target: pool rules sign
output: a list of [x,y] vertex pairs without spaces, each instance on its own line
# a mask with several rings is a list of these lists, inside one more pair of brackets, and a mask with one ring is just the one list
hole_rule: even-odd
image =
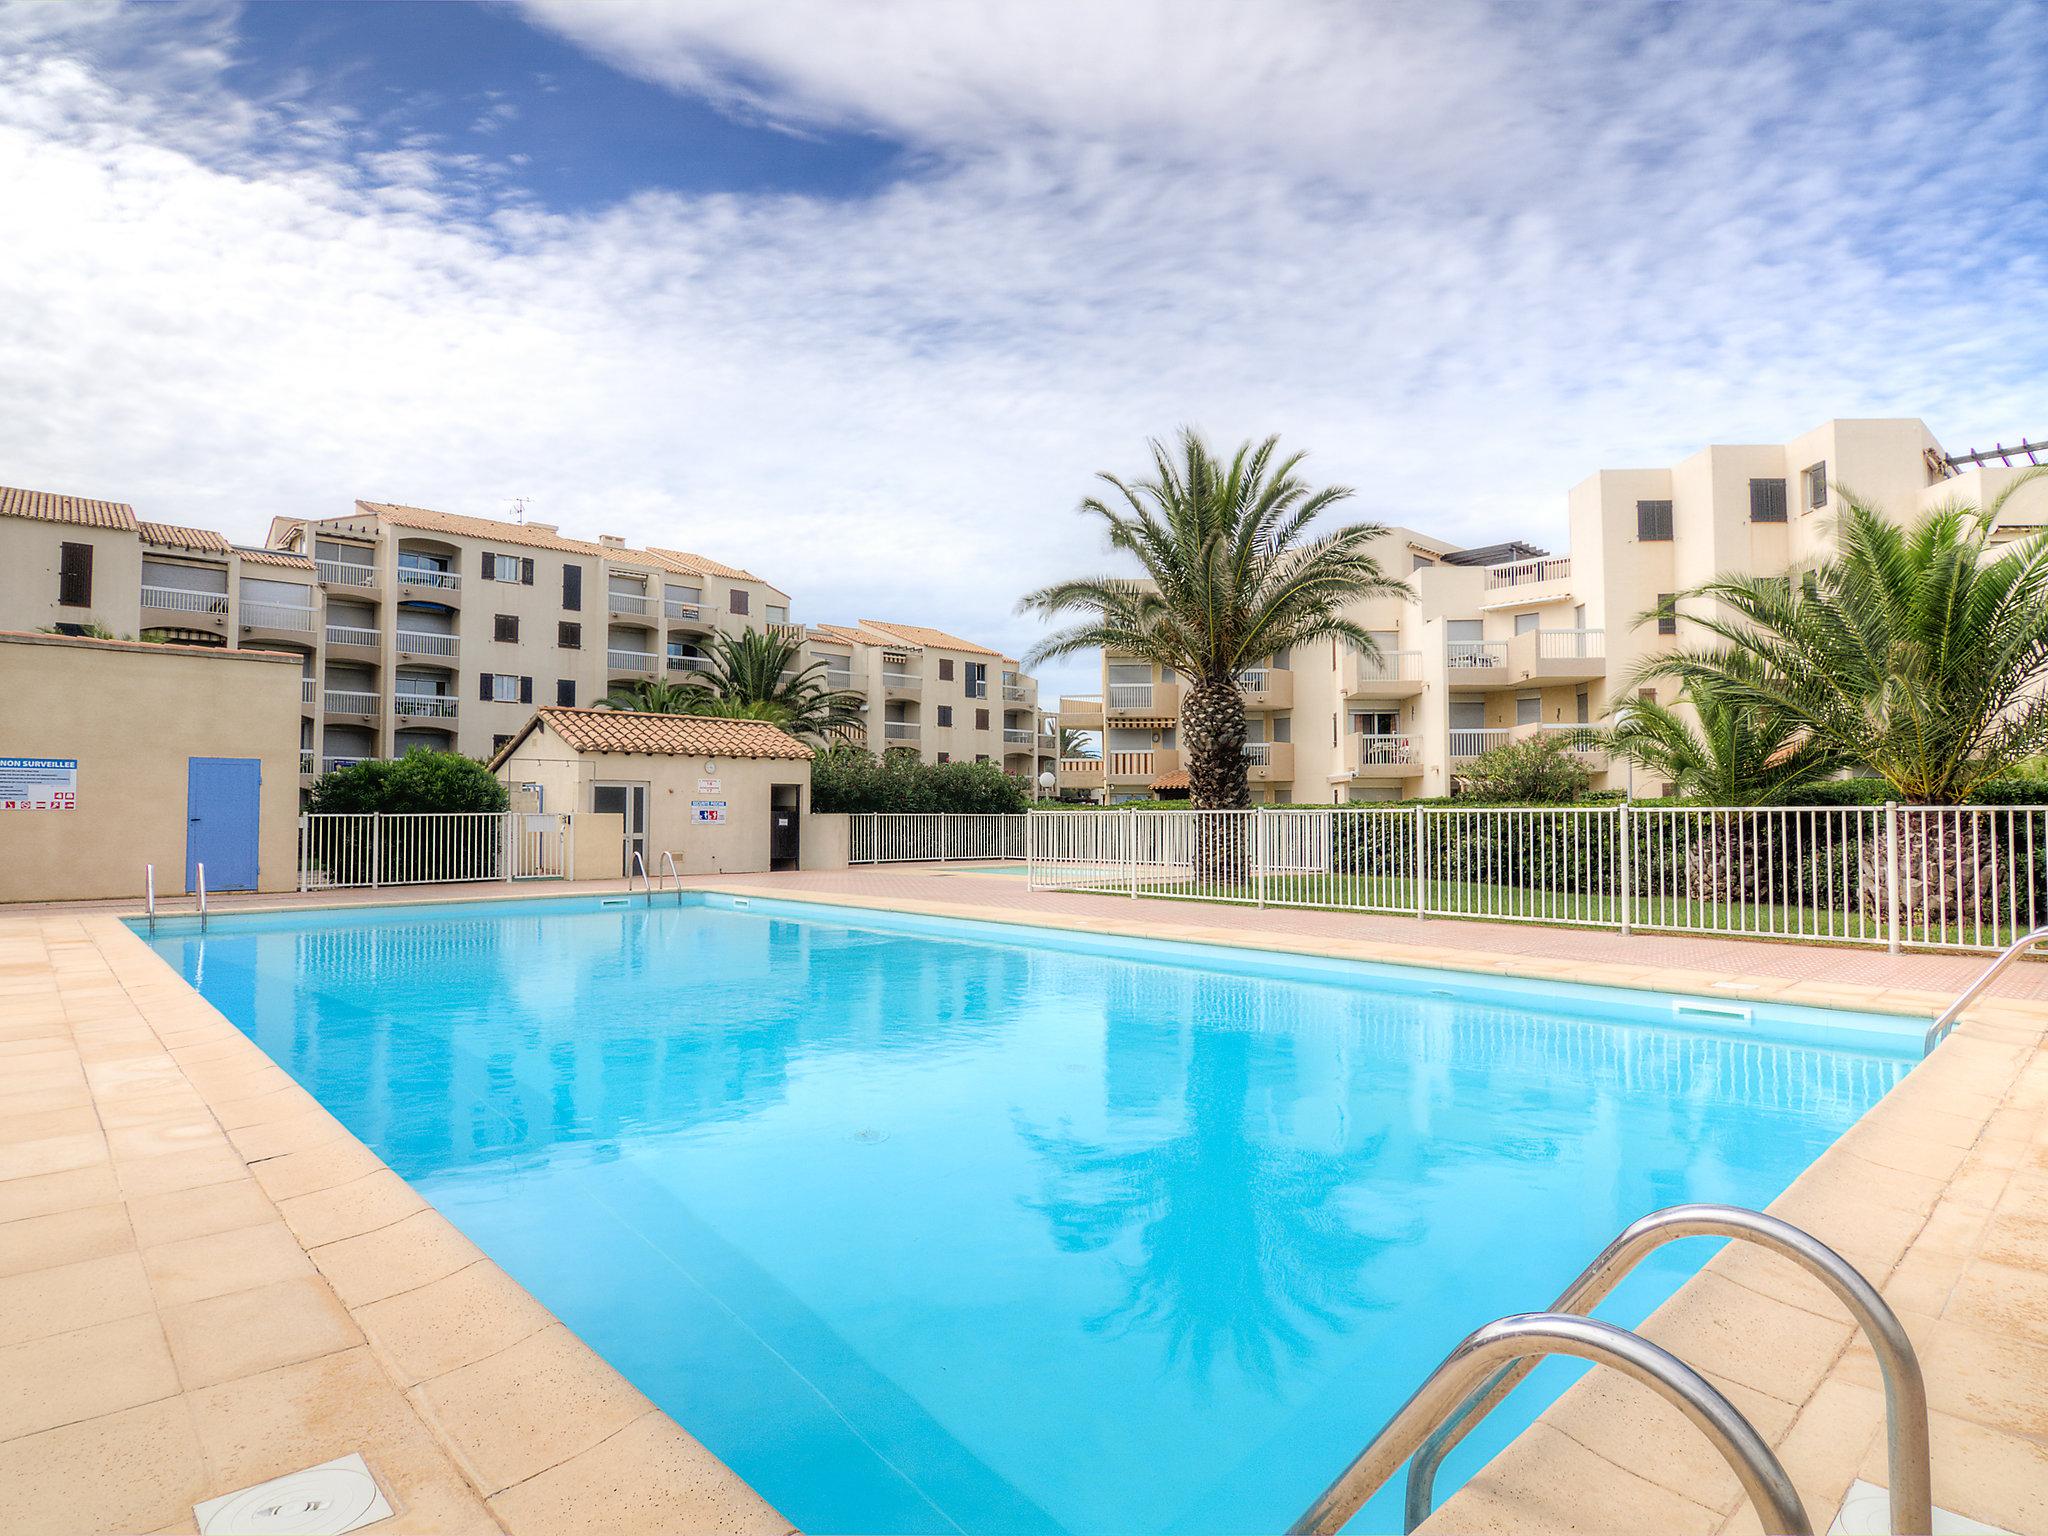
[[77,809],[77,759],[0,757],[0,811],[68,811]]

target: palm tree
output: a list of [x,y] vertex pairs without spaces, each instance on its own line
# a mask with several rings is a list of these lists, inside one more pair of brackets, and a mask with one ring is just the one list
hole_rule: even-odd
[[1153,475],[1131,482],[1103,473],[1114,497],[1084,499],[1079,510],[1103,519],[1111,548],[1136,558],[1145,579],[1105,575],[1061,581],[1025,596],[1019,611],[1087,617],[1041,641],[1028,658],[1034,663],[1103,648],[1171,668],[1188,681],[1179,719],[1195,808],[1240,808],[1250,805],[1240,673],[1281,651],[1325,636],[1342,638],[1369,656],[1378,652],[1368,632],[1343,615],[1347,605],[1375,595],[1408,595],[1406,584],[1386,575],[1367,549],[1383,527],[1355,523],[1311,539],[1304,537],[1316,517],[1353,492],[1339,485],[1312,490],[1294,474],[1303,456],[1278,457],[1277,438],[1242,445],[1227,464],[1215,458],[1193,430],[1182,430],[1177,453],[1152,440]]
[[1874,506],[1845,491],[1835,553],[1804,580],[1723,575],[1681,595],[1711,600],[1708,612],[1689,616],[1720,643],[1709,649],[1680,650],[1653,662],[1644,673],[1719,689],[1731,709],[1757,711],[1882,777],[1906,803],[1952,804],[2048,745],[2048,700],[2038,686],[2048,667],[2048,535],[2035,535],[1995,549],[1990,541],[1997,514],[2031,474],[2018,477],[1984,509],[1951,500],[1907,527],[1891,522]]
[[1089,734],[1076,729],[1063,727],[1059,731],[1058,756],[1063,759],[1095,758],[1098,754],[1098,748],[1089,738]]
[[628,683],[614,683],[599,707],[608,709],[661,714],[700,714],[701,690],[660,679],[639,679]]
[[[1712,806],[1782,805],[1844,766],[1841,754],[1778,711],[1755,708],[1737,701],[1720,685],[1695,678],[1684,683],[1682,693],[1698,723],[1689,722],[1677,709],[1653,698],[1629,697],[1615,708],[1609,740],[1614,749],[1673,785],[1679,795]],[[1741,665],[1726,658],[1722,665]]]
[[709,669],[694,675],[687,691],[694,701],[687,712],[769,722],[798,737],[821,741],[844,740],[863,724],[863,698],[859,693],[830,686],[824,661],[803,662],[801,639],[775,632],[759,632],[750,628],[737,636],[721,633],[713,638]]

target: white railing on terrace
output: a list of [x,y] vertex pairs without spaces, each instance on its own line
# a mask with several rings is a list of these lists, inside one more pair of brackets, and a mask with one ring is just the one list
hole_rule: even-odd
[[300,817],[300,890],[566,877],[573,864],[573,818],[565,815],[492,812],[405,814],[311,814]]
[[1451,670],[1505,667],[1506,663],[1506,643],[1498,641],[1447,641],[1445,646],[1446,664]]
[[451,633],[411,630],[399,628],[395,631],[397,647],[400,651],[418,655],[444,655],[451,656],[457,654],[457,636]]
[[327,643],[375,648],[379,643],[379,631],[374,628],[340,625],[330,623],[325,626]]
[[1422,653],[1418,650],[1383,651],[1376,655],[1354,654],[1352,658],[1358,679],[1363,682],[1415,680],[1420,678]]
[[1027,728],[1017,728],[1005,727],[1003,731],[1003,740],[1006,745],[1031,745],[1035,738],[1035,733]]
[[321,580],[334,584],[370,587],[376,585],[377,577],[375,564],[317,559],[315,563],[317,574]]
[[244,602],[240,609],[240,624],[292,632],[312,633],[315,627],[315,610],[311,607],[263,602]]
[[664,612],[666,617],[679,620],[702,622],[704,615],[702,602],[667,599],[664,602]]
[[653,611],[653,601],[643,593],[612,590],[608,595],[609,608],[610,612],[637,615],[651,615]]
[[363,691],[328,689],[325,694],[325,708],[328,712],[355,714],[375,714],[378,708],[379,694],[372,691]]
[[850,670],[835,670],[827,669],[822,675],[825,687],[836,690],[850,690],[852,686],[852,674]]
[[309,676],[302,676],[302,704],[309,705],[315,703],[318,691],[318,683],[316,678]]
[[372,760],[366,757],[336,755],[322,757],[322,767],[324,772],[330,772],[355,765],[360,762]]
[[1108,708],[1126,710],[1150,710],[1153,704],[1154,690],[1152,685],[1115,684],[1108,687]]
[[615,648],[607,648],[607,665],[614,669],[637,670],[655,670],[659,661],[655,653]]
[[1024,685],[1016,683],[1005,682],[1002,687],[1003,698],[1007,702],[1024,702],[1028,699],[1029,691]]
[[455,697],[445,695],[413,694],[400,692],[393,696],[394,712],[401,716],[451,719],[457,716],[458,702]]
[[399,581],[406,584],[448,590],[458,589],[460,585],[459,573],[434,568],[408,565],[401,561],[396,568]]
[[1261,741],[1243,743],[1242,753],[1248,765],[1260,767],[1270,765],[1272,758],[1271,748],[1273,744],[1268,742]]
[[1542,722],[1537,729],[1544,736],[1562,740],[1570,751],[1606,751],[1608,746],[1607,728],[1587,723],[1561,722]]
[[1412,765],[1420,759],[1413,737],[1405,734],[1372,734],[1360,733],[1356,735],[1358,762],[1362,765],[1397,766]]
[[228,610],[228,595],[224,592],[213,592],[171,587],[144,585],[141,589],[142,606],[164,610],[223,616]]
[[930,813],[924,814],[859,813],[849,817],[849,862],[855,864],[914,861],[987,860],[1022,860],[1026,852],[1027,816],[1019,814]]
[[1536,655],[1539,660],[1604,659],[1604,629],[1536,629]]
[[711,670],[713,665],[711,658],[700,655],[686,655],[670,654],[667,658],[667,671],[704,672]]
[[1545,557],[1486,567],[1484,587],[1489,591],[1568,579],[1571,572],[1570,557]]
[[889,740],[906,741],[914,741],[920,738],[920,727],[918,723],[901,721],[884,721],[884,737]]
[[1512,729],[1503,727],[1483,728],[1451,728],[1448,733],[1448,751],[1451,759],[1464,759],[1475,758],[1490,750],[1507,742],[1512,737]]
[[312,775],[315,768],[316,754],[312,748],[301,748],[299,756],[299,770],[302,775]]
[[920,688],[921,678],[916,674],[893,671],[883,671],[882,680],[885,687],[895,689],[914,690]]
[[1269,691],[1271,687],[1271,670],[1266,668],[1242,670],[1237,676],[1238,685],[1241,691],[1252,694],[1260,694]]
[[1038,812],[1029,818],[1031,888],[1506,921],[1922,948],[1996,950],[2048,919],[2048,807],[1703,808],[1623,805],[1532,809],[1452,805],[1203,812],[1180,810]]

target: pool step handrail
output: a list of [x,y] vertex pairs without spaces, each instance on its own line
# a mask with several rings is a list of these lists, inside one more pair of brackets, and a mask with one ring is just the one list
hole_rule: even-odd
[[1957,1025],[1964,1011],[2001,973],[2035,946],[2048,941],[2048,925],[2037,928],[2015,940],[1992,959],[1986,968],[1929,1027],[1923,1041],[1923,1055],[1930,1054]]
[[649,886],[649,903],[652,903],[651,884],[648,880],[647,870],[640,850],[636,847],[632,852],[630,864],[627,875],[629,896],[634,887],[635,870],[641,881]]
[[[1695,1203],[1667,1207],[1637,1220],[1612,1241],[1551,1305],[1551,1314],[1589,1314],[1651,1253],[1671,1242],[1696,1235],[1746,1241],[1790,1260],[1818,1279],[1845,1305],[1869,1340],[1881,1370],[1885,1390],[1892,1531],[1899,1536],[1929,1536],[1932,1510],[1928,1405],[1923,1375],[1911,1341],[1893,1310],[1857,1269],[1804,1230],[1766,1213],[1732,1205]],[[1512,1361],[1486,1381],[1429,1433],[1409,1464],[1404,1528],[1411,1532],[1432,1512],[1434,1476],[1447,1454],[1532,1372],[1535,1360]]]
[[1531,1313],[1506,1317],[1484,1325],[1458,1344],[1362,1452],[1289,1529],[1288,1536],[1334,1536],[1423,1444],[1434,1430],[1504,1370],[1555,1355],[1573,1356],[1613,1368],[1654,1390],[1704,1433],[1737,1477],[1767,1536],[1813,1536],[1809,1518],[1784,1468],[1756,1430],[1709,1381],[1666,1350],[1619,1326],[1573,1313]]
[[150,930],[154,932],[156,917],[156,894],[153,862],[147,862],[145,866],[146,913]]
[[198,861],[195,866],[198,907],[202,931],[206,928],[208,903],[204,861]]
[[660,870],[661,878],[665,886],[666,882],[670,877],[674,878],[678,906],[682,904],[683,889],[680,882],[680,875],[675,864],[672,851],[664,849],[662,853]]

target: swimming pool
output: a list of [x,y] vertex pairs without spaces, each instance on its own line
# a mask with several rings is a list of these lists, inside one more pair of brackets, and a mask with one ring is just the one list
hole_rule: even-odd
[[[216,917],[206,933],[161,921],[155,948],[499,1263],[807,1532],[1205,1532],[1281,1529],[1461,1336],[1496,1315],[1543,1305],[1629,1219],[1684,1198],[1764,1205],[1911,1066],[1919,1038],[1907,1020],[1796,1009],[1736,1009],[1661,996],[755,899],[698,895],[651,905],[588,898]],[[1562,1362],[1545,1368],[1454,1455],[1439,1486],[1448,1493],[1573,1377]],[[1697,1241],[1662,1250],[1601,1312],[1637,1322],[1713,1250]],[[1392,1489],[1353,1528],[1399,1529]]]

